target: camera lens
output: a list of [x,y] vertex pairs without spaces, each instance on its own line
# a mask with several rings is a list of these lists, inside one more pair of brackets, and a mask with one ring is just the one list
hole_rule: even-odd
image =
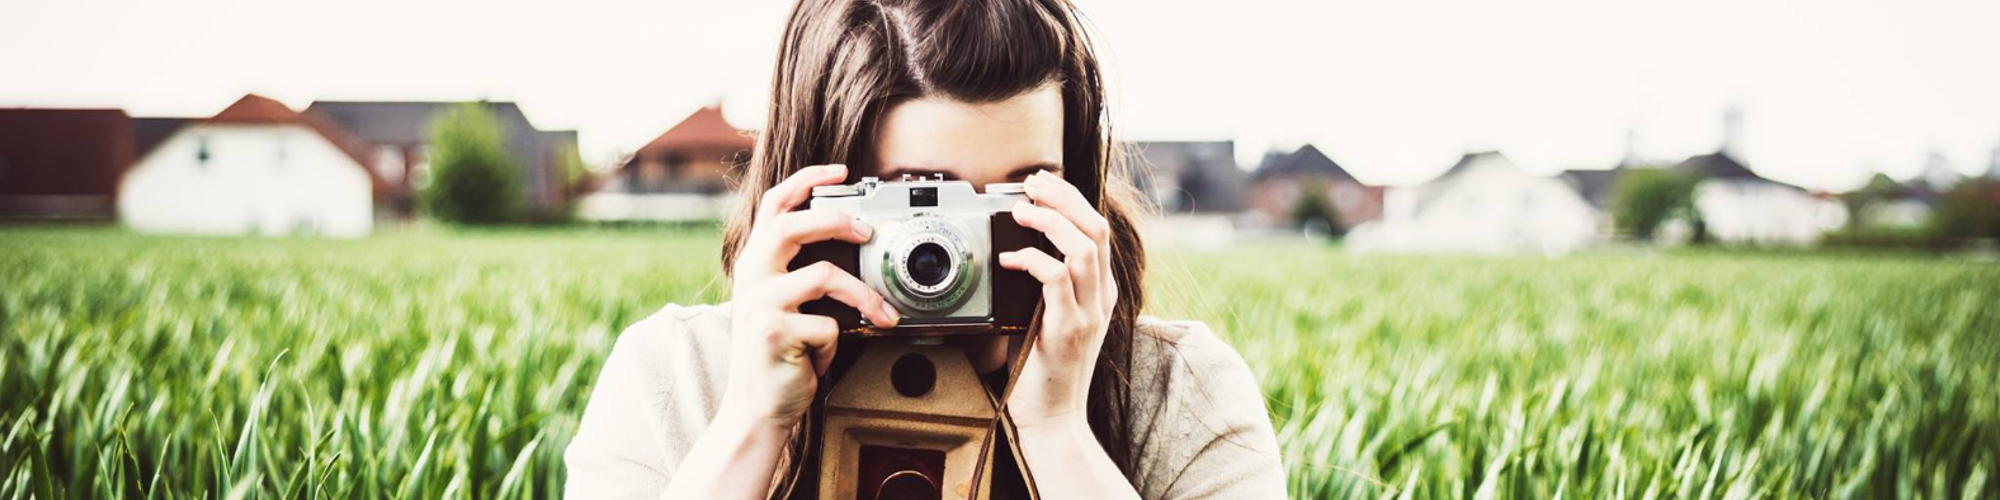
[[911,279],[925,287],[933,287],[938,285],[947,277],[951,261],[950,256],[945,248],[935,243],[926,242],[918,245],[911,250],[908,257],[907,268]]
[[885,240],[885,248],[867,261],[879,258],[885,296],[894,302],[899,311],[919,313],[924,318],[946,318],[969,298],[981,283],[981,255],[974,252],[981,249],[973,243],[983,241],[970,237],[961,224],[938,217],[924,216],[896,225]]

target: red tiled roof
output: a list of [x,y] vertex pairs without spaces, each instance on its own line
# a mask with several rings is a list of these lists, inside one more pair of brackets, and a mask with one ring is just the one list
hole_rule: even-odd
[[724,118],[719,104],[701,108],[639,149],[642,155],[665,150],[682,149],[749,149],[754,147],[755,139],[747,132],[731,126]]
[[353,138],[351,134],[333,122],[322,117],[302,115],[276,100],[253,94],[247,94],[211,118],[205,119],[204,123],[239,124],[300,124],[314,130],[359,164],[369,175],[375,191],[379,193],[391,190],[394,186],[382,179],[375,171],[368,144]]
[[206,121],[213,123],[291,123],[300,121],[300,115],[278,101],[253,94],[248,94]]

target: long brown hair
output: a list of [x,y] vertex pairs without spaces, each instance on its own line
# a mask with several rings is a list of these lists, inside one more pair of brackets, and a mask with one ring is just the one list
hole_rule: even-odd
[[1059,86],[1063,101],[1063,176],[1089,198],[1110,223],[1112,269],[1119,293],[1089,392],[1088,421],[1097,440],[1130,481],[1135,453],[1129,432],[1131,346],[1143,294],[1144,253],[1133,217],[1141,207],[1130,183],[1118,169],[1099,64],[1079,13],[1069,0],[799,0],[790,13],[776,63],[768,118],[752,159],[738,186],[741,198],[727,226],[721,255],[724,269],[730,269],[748,234],[762,193],[805,166],[834,163],[850,164],[850,183],[874,167],[874,137],[879,118],[891,105],[917,97],[942,97],[973,104],[1003,100],[1052,83]]

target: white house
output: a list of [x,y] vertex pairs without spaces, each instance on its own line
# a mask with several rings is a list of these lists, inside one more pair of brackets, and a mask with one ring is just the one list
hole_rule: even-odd
[[1720,243],[1805,246],[1816,243],[1835,218],[1845,219],[1838,203],[1816,197],[1804,189],[1761,177],[1724,152],[1689,157],[1675,168],[1698,178],[1693,201],[1709,236]]
[[1469,153],[1439,177],[1420,185],[1390,188],[1386,195],[1383,220],[1355,228],[1347,239],[1350,248],[1357,251],[1395,251],[1495,253],[1523,252],[1562,253],[1580,248],[1599,238],[1597,210],[1567,182],[1555,177],[1534,175],[1522,170],[1498,152]]
[[154,233],[362,236],[372,229],[374,191],[378,184],[355,143],[326,122],[304,118],[279,102],[249,94],[210,119],[188,122],[141,156],[122,179],[117,207],[122,222],[135,230]]

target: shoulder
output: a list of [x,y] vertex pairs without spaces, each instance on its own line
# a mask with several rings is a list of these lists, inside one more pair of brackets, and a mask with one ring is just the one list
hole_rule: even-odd
[[1205,324],[1197,321],[1170,321],[1141,316],[1132,340],[1130,426],[1143,495],[1152,498],[1267,498],[1283,496],[1284,475],[1263,394],[1253,371],[1237,351]]
[[1207,325],[1201,321],[1178,320],[1165,320],[1149,316],[1141,316],[1138,321],[1133,342],[1134,359],[1143,357],[1179,368],[1219,375],[1241,375],[1254,385],[1254,380],[1246,363],[1236,350],[1222,339]]
[[[1255,418],[1264,419],[1263,402],[1255,375],[1239,353],[1205,324],[1198,321],[1170,321],[1141,316],[1132,341],[1132,384],[1135,405],[1183,403],[1187,404],[1218,403],[1254,403]],[[1144,401],[1144,396],[1155,396],[1159,401]],[[1243,405],[1230,405],[1231,410]],[[1253,416],[1245,412],[1242,417]]]
[[728,339],[728,307],[728,303],[717,305],[688,305],[670,304],[628,327],[619,335],[611,353],[612,358],[627,357],[647,358],[705,352],[718,347],[726,350]]
[[669,305],[622,331],[595,380],[583,416],[565,454],[571,480],[567,484],[570,494],[587,497],[643,497],[662,489],[684,455],[712,419],[726,382],[729,342],[727,305]]
[[678,390],[696,389],[711,385],[725,372],[729,346],[727,305],[685,305],[670,304],[625,329],[618,337],[605,363],[603,378],[621,377],[634,378],[638,380],[611,380],[617,382],[638,382],[646,386],[665,384],[676,385]]
[[728,303],[718,305],[669,305],[629,327],[620,334],[606,362],[604,378],[620,377],[624,380],[600,380],[600,385],[613,382],[634,384],[646,390],[640,394],[646,401],[675,416],[696,418],[704,424],[714,412],[713,406],[720,400],[730,347]]

